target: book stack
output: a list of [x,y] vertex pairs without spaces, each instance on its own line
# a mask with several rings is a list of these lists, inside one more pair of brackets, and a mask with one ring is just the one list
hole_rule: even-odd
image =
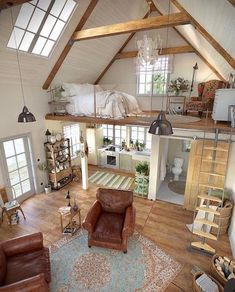
[[[15,212],[15,213],[11,215],[11,225],[15,225],[19,223],[19,216],[18,212]],[[7,223],[10,224],[10,222]]]
[[201,291],[206,292],[219,292],[219,290],[217,284],[210,279],[204,272],[196,281],[197,285],[201,288]]

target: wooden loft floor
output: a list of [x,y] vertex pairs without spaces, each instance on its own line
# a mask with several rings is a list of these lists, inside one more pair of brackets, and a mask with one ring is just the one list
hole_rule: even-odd
[[[122,119],[117,119],[89,117],[73,116],[71,115],[59,116],[52,114],[47,114],[45,117],[46,120],[50,120],[66,122],[74,122],[85,123],[102,124],[125,125],[149,126],[150,126],[151,122],[156,118],[159,112],[143,112],[143,114],[124,118]],[[172,128],[190,129],[197,130],[206,131],[210,132],[217,128],[223,132],[230,133],[231,129],[230,123],[226,122],[218,122],[216,125],[210,116],[206,119],[207,118],[203,117],[200,121],[194,122],[186,122],[178,123],[172,122]],[[196,117],[198,116],[193,116]]]
[[[211,257],[189,248],[192,238],[191,234],[187,229],[186,224],[192,223],[193,212],[184,210],[182,206],[177,205],[160,201],[150,201],[146,199],[135,197],[134,202],[137,210],[136,229],[144,235],[154,241],[156,245],[182,264],[183,268],[179,274],[165,291],[172,292],[192,291],[192,279],[191,270],[194,264],[201,268],[206,272],[210,272],[210,265]],[[44,235],[44,244],[48,246],[53,242],[61,238],[60,221],[58,212],[58,208],[67,204],[65,197],[66,190],[70,190],[72,196],[78,193],[78,204],[81,209],[83,219],[95,199],[95,193],[98,186],[90,184],[89,188],[86,192],[81,188],[81,183],[73,182],[62,190],[49,194],[39,194],[25,201],[22,206],[26,216],[26,222],[21,218],[20,223],[11,227],[8,226],[5,219],[0,229],[0,241],[33,232],[42,231]],[[211,245],[216,248],[217,253],[231,257],[231,249],[227,235],[222,235],[217,242],[211,242]],[[89,167],[89,175],[98,169],[95,167]]]

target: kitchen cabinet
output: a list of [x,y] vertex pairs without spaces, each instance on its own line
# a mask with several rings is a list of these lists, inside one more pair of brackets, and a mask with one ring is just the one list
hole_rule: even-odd
[[120,170],[122,170],[132,172],[132,155],[130,154],[120,153],[119,156]]

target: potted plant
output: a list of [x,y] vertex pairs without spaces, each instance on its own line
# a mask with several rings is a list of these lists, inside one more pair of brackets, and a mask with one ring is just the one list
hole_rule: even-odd
[[48,167],[46,162],[42,162],[38,164],[38,166],[39,170],[43,172],[44,174],[44,189],[46,194],[50,193],[51,191],[51,186],[48,182],[48,177],[47,175]]
[[189,89],[189,81],[184,79],[185,78],[178,77],[177,79],[173,80],[170,81],[170,84],[168,90],[169,92],[173,92],[176,96],[179,96],[180,92],[187,92]]
[[143,197],[147,197],[148,193],[149,181],[149,166],[147,162],[145,160],[144,162],[140,162],[136,165],[135,184],[135,190],[134,190],[136,194]]

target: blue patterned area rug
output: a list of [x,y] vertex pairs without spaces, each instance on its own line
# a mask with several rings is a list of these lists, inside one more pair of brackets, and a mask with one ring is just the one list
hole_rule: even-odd
[[73,237],[67,236],[55,243],[51,247],[51,258],[52,280],[50,288],[52,292],[63,292],[98,291],[102,292],[137,291],[164,291],[181,270],[182,266],[154,244],[153,242],[136,232],[133,236],[129,238],[127,255],[119,251],[96,247],[88,248],[87,243],[87,233],[83,233],[78,234]]

